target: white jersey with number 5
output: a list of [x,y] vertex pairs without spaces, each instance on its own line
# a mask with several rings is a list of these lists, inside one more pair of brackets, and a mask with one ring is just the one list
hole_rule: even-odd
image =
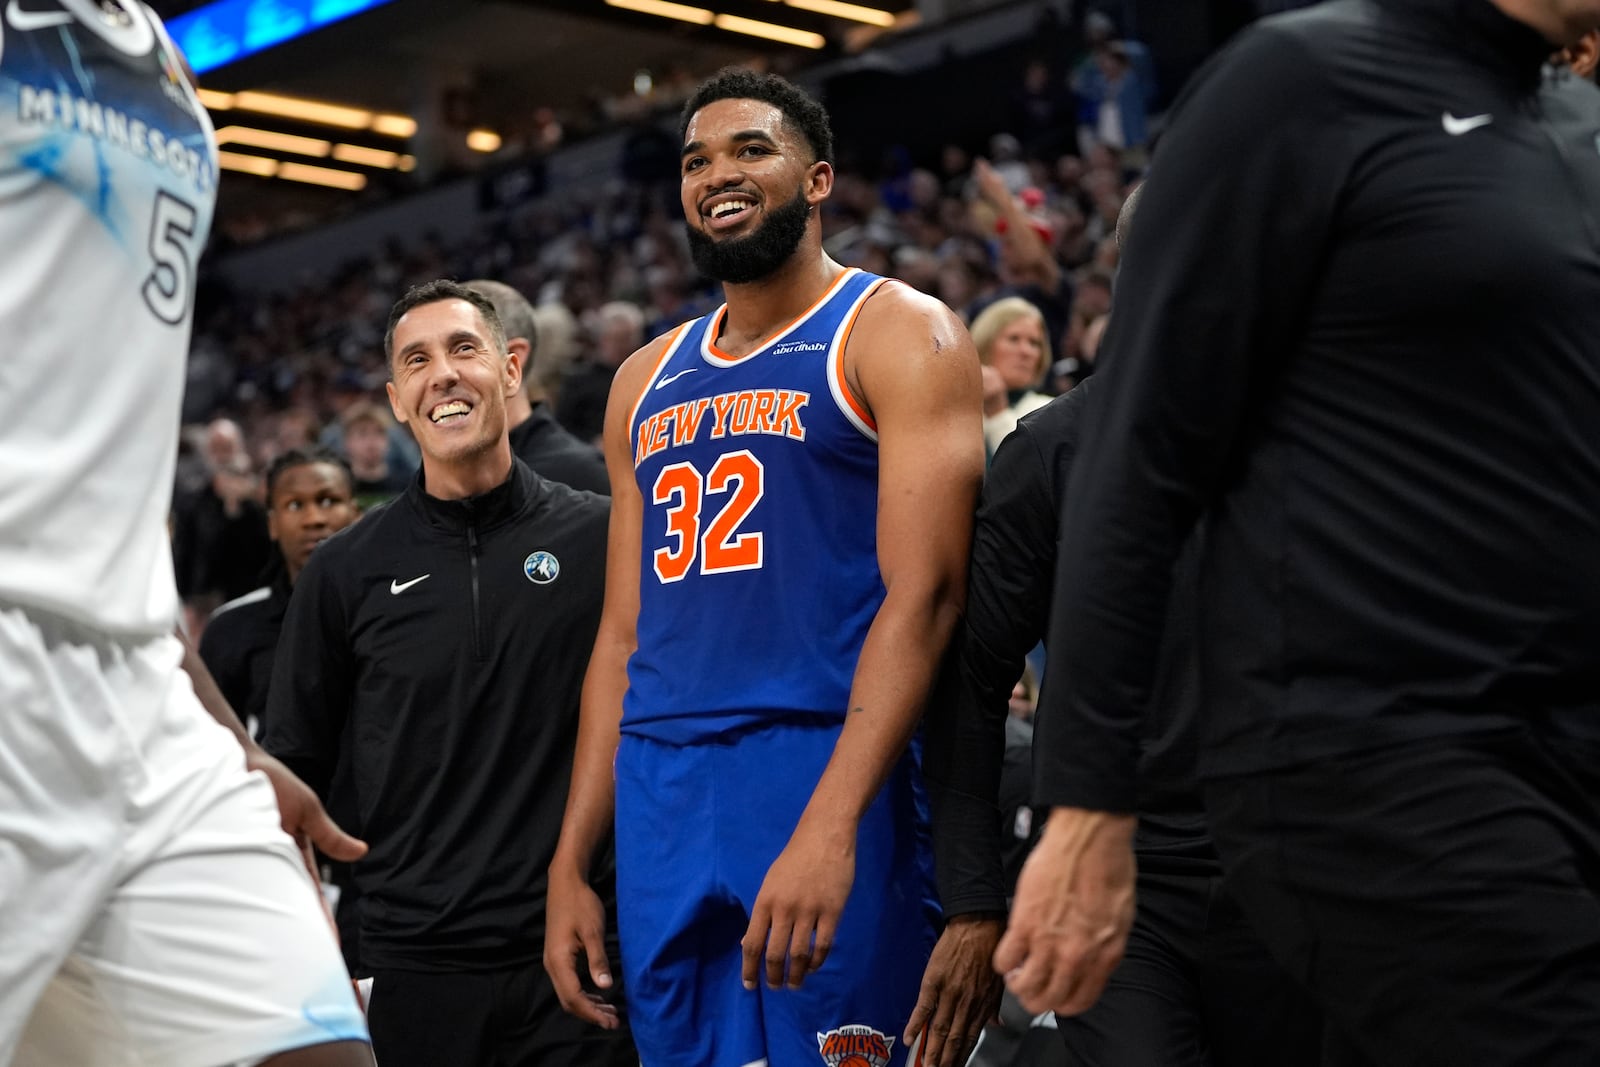
[[103,631],[132,635],[171,631],[178,608],[165,523],[170,502],[198,257],[210,225],[218,168],[211,123],[184,76],[176,50],[155,15],[135,0],[102,7],[98,0],[9,0],[0,16],[0,344],[0,392],[8,411],[0,426],[0,602],[61,614]]

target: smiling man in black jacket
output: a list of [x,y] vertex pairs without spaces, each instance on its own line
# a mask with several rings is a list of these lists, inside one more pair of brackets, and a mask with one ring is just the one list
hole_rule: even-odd
[[1200,513],[1206,516],[1198,605],[1205,690],[1201,769],[1211,830],[1231,888],[1276,957],[1316,996],[1352,1064],[1592,1067],[1600,1058],[1600,487],[1600,108],[1551,110],[1539,91],[1547,55],[1600,24],[1600,0],[1339,0],[1247,30],[1187,91],[1157,155],[1126,259],[1099,373],[1104,401],[1088,413],[1061,526],[1074,560],[1057,571],[1048,662],[1063,682],[1046,693],[1035,741],[1036,799],[1055,808],[1021,879],[997,965],[1024,1003],[1077,1013],[1091,1004],[1120,953],[1130,915],[1138,745],[1177,552]]
[[409,490],[318,549],[296,583],[275,665],[269,703],[267,748],[325,790],[342,745],[350,745],[360,827],[372,850],[356,868],[364,964],[373,972],[370,1013],[375,1051],[387,1067],[600,1067],[637,1063],[627,1032],[592,1030],[562,1012],[541,966],[545,877],[560,825],[575,744],[579,690],[600,615],[608,510],[606,499],[544,480],[511,456],[504,405],[520,386],[520,370],[490,301],[461,285],[442,281],[415,288],[394,306],[386,339],[392,377],[388,390],[395,417],[412,428],[424,456],[421,473]]

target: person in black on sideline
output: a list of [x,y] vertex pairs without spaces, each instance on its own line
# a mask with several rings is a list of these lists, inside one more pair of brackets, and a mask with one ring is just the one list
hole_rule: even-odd
[[410,291],[393,308],[385,341],[392,377],[387,390],[396,418],[412,427],[423,453],[422,470],[410,489],[316,551],[296,584],[275,666],[268,712],[267,747],[319,789],[326,788],[344,742],[350,749],[361,828],[371,850],[356,866],[363,962],[373,978],[368,1015],[376,1054],[387,1067],[619,1067],[638,1063],[628,1032],[591,1029],[562,1011],[542,967],[546,872],[560,827],[576,738],[579,690],[600,614],[609,505],[605,498],[544,480],[511,456],[504,405],[521,386],[520,362],[510,354],[492,303],[459,284],[438,280]]
[[533,308],[520,292],[505,283],[484,279],[464,283],[493,304],[507,335],[508,351],[520,355],[524,389],[506,402],[511,452],[542,477],[579,489],[610,496],[609,480],[603,457],[597,448],[571,433],[558,422],[532,369],[539,345]]
[[[1273,961],[1222,884],[1222,872],[1207,831],[1195,765],[1201,703],[1194,631],[1195,545],[1181,555],[1162,641],[1161,664],[1140,744],[1137,853],[1140,910],[1124,958],[1094,1009],[1056,1022],[1072,1063],[1090,1067],[1315,1067],[1321,1038],[1317,1012]],[[966,614],[927,715],[925,768],[935,815],[936,872],[946,909],[1005,910],[1000,837],[994,835],[1011,691],[1028,653],[1047,633],[1058,553],[1071,560],[1075,546],[1057,540],[1061,504],[1069,497],[1083,413],[1101,400],[1098,374],[1024,419],[1001,444],[987,473],[975,525]],[[1126,200],[1116,227],[1119,244],[1131,230],[1142,187]],[[1052,664],[1046,663],[1045,690],[1050,688]]]
[[274,656],[293,584],[314,550],[331,536],[355,521],[360,516],[353,497],[353,477],[347,463],[330,449],[293,449],[275,458],[266,475],[267,524],[270,538],[278,548],[281,564],[272,569],[271,583],[220,606],[203,630],[198,651],[225,698],[256,737],[261,735]]
[[1198,613],[1206,712],[1200,765],[1209,823],[1230,888],[1274,955],[1314,996],[1335,1039],[1326,1062],[1339,1064],[1591,1067],[1600,1060],[1600,459],[1600,109],[1546,109],[1539,97],[1546,57],[1600,25],[1600,0],[1339,0],[1254,25],[1190,84],[1158,151],[1126,257],[1099,373],[1102,400],[1086,419],[1061,531],[1074,556],[1057,574],[1046,691],[1035,742],[1036,800],[1054,808],[1023,874],[996,965],[1024,1003],[1072,1014],[1091,1005],[1116,961],[1130,917],[1139,743],[1176,559],[1198,516],[1205,516]]

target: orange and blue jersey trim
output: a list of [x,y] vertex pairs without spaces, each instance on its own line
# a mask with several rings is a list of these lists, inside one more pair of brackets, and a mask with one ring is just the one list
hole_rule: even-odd
[[642,388],[630,408],[628,422],[629,448],[630,456],[636,452],[637,442],[634,438],[637,431],[639,410],[666,365],[681,345],[685,337],[696,320],[691,320],[678,326],[673,333],[670,340],[663,348]]
[[715,343],[715,338],[719,336],[727,311],[726,302],[713,312],[702,342],[702,354],[707,361],[718,367],[732,367],[780,343],[790,334],[805,324],[852,277],[860,273],[859,268],[846,268],[829,286],[825,292],[804,311],[775,333],[753,348],[746,355],[735,357],[721,350]]
[[870,440],[876,442],[878,438],[876,422],[867,406],[857,397],[850,386],[844,370],[844,355],[847,343],[859,315],[867,300],[890,279],[881,279],[863,292],[845,317],[834,338],[828,364],[827,375],[829,387],[836,404],[849,422]]

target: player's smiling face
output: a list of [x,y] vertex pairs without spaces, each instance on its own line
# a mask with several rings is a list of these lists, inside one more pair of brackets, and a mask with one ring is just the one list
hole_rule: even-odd
[[724,99],[707,104],[690,118],[681,157],[681,195],[697,266],[723,281],[751,281],[775,268],[792,253],[806,227],[811,208],[831,191],[832,171],[829,164],[816,161],[806,139],[788,123],[777,106],[753,99]]
[[412,308],[395,324],[392,362],[393,380],[386,386],[395,418],[411,428],[424,455],[438,462],[457,462],[492,450],[506,428],[505,400],[521,386],[517,362],[495,349],[492,334],[474,306],[462,299],[446,299]]
[[825,197],[832,181],[832,167],[815,161],[805,138],[787,123],[777,106],[752,99],[722,99],[694,112],[682,138],[683,213],[693,229],[717,239],[750,235],[768,216],[800,195],[809,205]]

